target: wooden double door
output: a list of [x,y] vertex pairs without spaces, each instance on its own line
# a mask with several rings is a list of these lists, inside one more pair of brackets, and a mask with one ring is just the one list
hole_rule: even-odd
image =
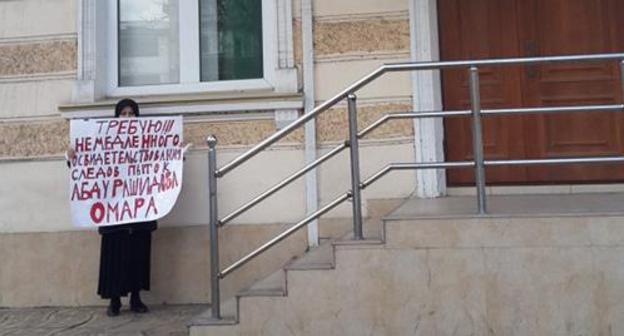
[[[447,60],[624,52],[624,0],[438,0],[441,59]],[[624,114],[609,112],[497,116],[485,117],[483,123],[485,153],[486,159],[554,158],[558,157],[624,155]],[[562,63],[533,66],[491,67],[480,69],[482,104],[485,108],[610,104],[618,104],[623,100],[618,61],[585,63]],[[624,164],[609,165],[582,165],[491,167],[486,168],[486,179],[489,184],[567,183],[624,181]],[[445,141],[447,161],[472,159],[471,125],[469,118],[446,118],[445,123]],[[470,108],[467,69],[443,70],[443,102],[446,110]],[[473,172],[467,169],[447,170],[450,185],[466,185],[474,183]]]

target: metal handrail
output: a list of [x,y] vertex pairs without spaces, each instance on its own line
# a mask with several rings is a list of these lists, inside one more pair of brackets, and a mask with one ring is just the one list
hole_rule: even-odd
[[[582,112],[601,112],[616,111],[624,109],[624,104],[615,104],[611,105],[596,105],[574,106],[566,106],[535,108],[513,108],[491,109],[482,109],[480,113],[484,115],[507,114],[540,113],[559,113]],[[441,117],[470,116],[472,112],[469,110],[455,110],[453,111],[439,111],[417,112],[406,112],[387,114],[377,120],[358,133],[358,137],[361,138],[368,134],[386,122],[395,119],[417,119]]]
[[351,192],[347,192],[336,198],[331,202],[320,209],[319,209],[288,229],[250,253],[240,259],[222,271],[217,273],[219,278],[223,278],[233,271],[239,268],[260,254],[294,233],[299,229],[333,209],[351,197]]
[[[211,256],[211,286],[213,306],[212,318],[220,319],[219,281],[232,272],[314,220],[351,198],[353,205],[354,239],[362,239],[362,222],[360,192],[393,170],[436,169],[443,169],[469,167],[475,168],[475,183],[477,188],[478,208],[480,214],[486,214],[485,191],[485,166],[594,163],[624,163],[624,156],[514,160],[484,160],[481,121],[481,116],[527,113],[555,113],[624,111],[624,104],[546,107],[482,109],[480,103],[479,66],[501,66],[505,65],[562,62],[619,60],[622,90],[624,95],[624,53],[614,54],[580,55],[459,61],[405,63],[389,64],[383,65],[311,111],[259,143],[218,170],[216,164],[216,139],[212,136],[207,139],[209,149],[210,216]],[[350,148],[352,189],[302,220],[223,270],[219,272],[218,243],[218,227],[224,225],[303,175],[339,153],[346,148]],[[297,128],[344,99],[348,99],[349,131],[349,140],[340,145],[267,190],[220,220],[217,214],[216,181],[269,146],[283,138]],[[361,182],[359,174],[359,159],[358,140],[389,120],[412,118],[438,118],[464,116],[472,115],[474,161],[412,163],[393,163]],[[355,92],[386,72],[448,69],[446,68],[468,67],[471,110],[394,113],[386,115],[364,129],[358,132]]]
[[[335,147],[327,153],[320,157],[262,193],[222,218],[219,222],[219,226],[223,226],[288,185],[292,182],[318,166],[341,152],[348,147],[348,141]],[[624,109],[624,104],[616,104],[612,105],[600,105],[566,106],[535,108],[513,108],[491,109],[484,109],[480,112],[485,116],[503,114],[549,113],[593,112],[598,112],[619,111]],[[419,119],[437,117],[445,117],[468,116],[473,112],[466,110],[457,110],[459,111],[417,112],[395,113],[385,115],[358,133],[358,138],[361,139],[380,126],[389,121],[395,119]],[[453,168],[458,166],[451,165],[447,168]],[[435,168],[426,166],[428,169]]]
[[277,184],[262,193],[242,206],[221,219],[219,222],[219,226],[223,226],[232,220],[283,188],[292,182],[331,158],[341,152],[348,147],[346,143],[343,143],[299,170]]
[[[607,164],[612,163],[620,163],[624,162],[624,156],[609,156],[607,157],[594,157],[572,158],[540,159],[504,160],[484,160],[484,166],[503,166],[526,165],[545,165],[568,164],[601,163]],[[456,161],[454,162],[440,162],[418,163],[392,163],[388,165],[372,175],[360,184],[363,190],[390,172],[396,170],[442,169],[475,167],[475,161]]]
[[451,168],[474,167],[476,162],[470,161],[459,161],[457,162],[439,162],[417,163],[392,163],[388,165],[361,183],[361,187],[363,190],[388,173],[394,170],[408,170],[431,169],[444,169]]
[[345,98],[350,94],[354,93],[378,77],[387,72],[426,70],[436,70],[461,67],[498,66],[516,64],[520,65],[525,64],[563,62],[586,61],[617,60],[624,58],[624,53],[619,53],[615,54],[577,55],[542,57],[518,58],[477,60],[457,61],[429,62],[415,62],[384,64],[377,69],[354,83],[336,95],[294,121],[289,125],[267,138],[216,171],[218,177],[223,176],[267,147],[278,141],[293,131],[300,126],[311,120],[324,111],[330,108]]
[[[348,140],[336,147],[283,180],[265,191],[219,220],[219,226],[223,226],[288,185],[292,182],[318,166],[341,152],[348,147]],[[566,106],[535,108],[518,108],[484,109],[480,113],[486,116],[501,114],[545,113],[597,112],[618,111],[624,109],[624,104],[615,104],[613,105],[600,105]],[[472,112],[468,110],[450,111],[414,112],[394,113],[385,115],[359,132],[357,138],[361,139],[380,126],[389,121],[395,119],[420,119],[436,117],[447,117],[466,116],[471,115]]]

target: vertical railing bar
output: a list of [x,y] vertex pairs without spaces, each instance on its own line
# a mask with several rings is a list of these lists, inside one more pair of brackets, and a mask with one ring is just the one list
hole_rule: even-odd
[[352,196],[353,226],[354,224],[354,240],[363,240],[362,223],[361,196],[360,174],[358,134],[356,98],[355,94],[349,94],[347,98],[348,102],[349,137],[349,141],[351,164]]
[[210,214],[210,274],[211,284],[212,318],[216,319],[220,319],[220,300],[219,275],[220,267],[219,263],[218,232],[217,188],[217,179],[216,150],[217,140],[215,136],[209,135],[206,140],[209,148],[208,155],[209,210]]
[[473,66],[469,70],[469,83],[472,117],[473,152],[475,164],[475,182],[477,190],[478,208],[479,214],[485,214],[487,210],[486,204],[485,187],[485,173],[481,119],[481,111],[480,94],[479,71],[477,67]]
[[620,61],[620,82],[622,93],[622,104],[624,104],[624,59]]

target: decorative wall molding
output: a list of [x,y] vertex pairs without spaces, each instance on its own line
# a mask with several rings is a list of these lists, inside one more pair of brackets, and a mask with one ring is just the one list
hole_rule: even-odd
[[[317,136],[319,142],[338,141],[345,141],[348,137],[348,123],[347,110],[346,106],[338,106],[330,109],[317,117]],[[392,103],[369,105],[359,104],[358,100],[358,129],[362,129],[376,121],[384,115],[389,113],[409,111],[412,105],[408,102],[402,104],[398,103]],[[413,136],[414,132],[413,123],[409,120],[392,120],[381,126],[365,137],[365,139],[386,139]]]
[[319,23],[328,22],[352,22],[374,20],[409,20],[409,11],[404,10],[402,11],[376,12],[374,13],[354,13],[346,15],[329,15],[315,16],[314,18],[315,22]]
[[74,38],[69,40],[54,40],[9,44],[0,44],[0,78],[12,77],[12,79],[40,74],[66,73],[75,71],[76,67],[76,43]]
[[[398,105],[405,106],[407,111],[412,111],[412,95],[404,95],[406,96],[384,97],[357,97],[357,107],[367,107],[383,105]],[[334,104],[334,108],[347,108],[347,100],[343,100],[335,105]],[[323,103],[325,101],[317,101],[317,104]]]
[[[410,36],[409,19],[406,13],[389,17],[375,15],[357,16],[341,16],[337,18],[319,20],[315,18],[314,27],[314,56],[317,63],[354,61],[359,60],[402,58],[410,58]],[[301,46],[301,38],[299,34],[295,34],[296,49],[295,58],[296,63],[302,63]],[[299,30],[301,24],[300,20],[294,20],[295,29]]]
[[73,33],[69,34],[65,33],[58,33],[60,34],[36,35],[17,37],[0,37],[0,46],[4,44],[9,44],[13,45],[15,44],[36,43],[56,41],[77,40],[77,34]]
[[406,59],[410,59],[411,54],[409,50],[393,50],[389,51],[381,50],[383,51],[361,52],[349,52],[341,54],[333,54],[322,56],[318,56],[315,60],[316,63],[321,64],[327,63],[350,62],[377,60],[382,60],[390,62],[396,62],[405,61]]
[[315,24],[315,53],[319,56],[323,55],[340,54],[356,51],[365,51],[370,52],[384,50],[409,50],[410,42],[409,20],[401,20],[371,19],[360,21],[324,22]]
[[[32,120],[23,120],[0,123],[0,159],[9,159],[13,161],[29,158],[61,157],[67,148],[69,136],[69,121],[57,117],[48,119]],[[220,118],[205,120],[195,120],[184,124],[184,141],[194,143],[194,148],[202,148],[206,146],[205,137],[209,134],[215,134],[219,140],[219,146],[249,146],[254,145],[275,132],[275,122],[273,118],[258,117],[250,119]],[[280,141],[279,144],[297,144],[301,146],[303,142],[303,131],[299,129]]]
[[58,114],[50,114],[48,115],[35,116],[21,117],[16,117],[0,118],[0,126],[8,124],[18,124],[31,123],[54,122],[58,122],[60,115]]
[[67,121],[57,118],[53,120],[38,122],[4,123],[0,124],[0,157],[26,157],[51,155],[63,153],[67,145],[69,128]]
[[77,71],[61,71],[59,72],[30,74],[20,75],[4,76],[0,76],[0,84],[7,83],[39,82],[44,81],[62,80],[75,79],[77,75]]
[[[262,111],[271,112],[282,110],[295,110],[303,108],[303,102],[300,94],[277,94],[273,93],[259,96],[243,96],[239,97],[233,96],[208,99],[200,96],[194,97],[169,96],[165,97],[145,97],[137,98],[137,102],[141,105],[142,115],[164,115],[179,114],[190,115],[213,114],[237,114],[243,117],[252,112]],[[62,105],[58,107],[63,117],[68,119],[77,118],[85,118],[110,116],[117,101],[112,99],[96,103]]]

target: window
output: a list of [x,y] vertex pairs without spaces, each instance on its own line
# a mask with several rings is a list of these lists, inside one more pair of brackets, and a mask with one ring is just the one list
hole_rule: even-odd
[[119,86],[128,86],[173,83],[178,83],[180,66],[179,57],[179,9],[177,0],[119,0],[118,35],[118,80]]
[[71,100],[76,103],[87,104],[103,99],[123,96],[170,95],[189,93],[221,92],[227,95],[216,95],[212,98],[245,96],[262,97],[276,93],[298,93],[297,71],[294,65],[292,23],[292,0],[118,0],[110,1],[78,0],[78,33],[77,78]]
[[201,60],[201,81],[229,80],[259,78],[263,78],[262,53],[262,2],[257,0],[200,0],[200,38]]
[[[281,85],[274,83],[278,79],[276,21],[276,0],[117,0],[109,7],[109,24],[110,30],[108,62],[108,91],[110,96],[183,93],[213,91],[236,91],[254,89],[270,89]],[[296,87],[296,76],[290,79]]]

